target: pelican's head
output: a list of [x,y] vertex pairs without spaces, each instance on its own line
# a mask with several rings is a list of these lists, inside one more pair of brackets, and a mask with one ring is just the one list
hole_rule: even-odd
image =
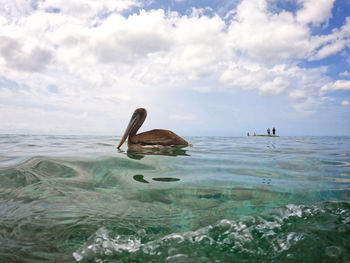
[[127,127],[117,148],[119,149],[128,137],[134,136],[143,123],[147,115],[147,113],[146,109],[143,108],[139,108],[135,110]]

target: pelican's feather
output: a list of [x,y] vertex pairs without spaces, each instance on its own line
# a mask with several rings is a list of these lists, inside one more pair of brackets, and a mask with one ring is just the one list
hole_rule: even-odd
[[188,145],[188,142],[182,138],[171,131],[167,130],[159,129],[155,129],[150,131],[145,132],[135,135],[130,138],[129,139],[131,144],[152,145]]

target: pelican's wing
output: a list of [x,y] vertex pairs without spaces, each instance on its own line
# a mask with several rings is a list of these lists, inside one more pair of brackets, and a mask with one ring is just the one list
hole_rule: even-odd
[[172,132],[168,130],[155,129],[150,131],[144,132],[136,135],[131,138],[130,137],[131,142],[135,144],[150,145],[188,145],[188,142],[179,136]]

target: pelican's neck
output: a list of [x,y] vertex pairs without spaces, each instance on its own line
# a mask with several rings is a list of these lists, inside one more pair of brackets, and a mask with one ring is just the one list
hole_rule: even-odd
[[147,114],[145,110],[141,110],[143,111],[140,111],[137,113],[141,115],[140,116],[137,122],[134,126],[130,131],[129,136],[129,138],[134,136],[140,128],[144,122],[146,118]]

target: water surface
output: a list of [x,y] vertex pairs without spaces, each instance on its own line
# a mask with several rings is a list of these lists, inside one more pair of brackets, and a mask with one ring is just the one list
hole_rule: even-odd
[[6,262],[350,262],[350,137],[186,137],[195,146],[172,151],[132,152],[119,151],[115,148],[121,137],[83,136],[46,136],[0,135],[0,259]]

